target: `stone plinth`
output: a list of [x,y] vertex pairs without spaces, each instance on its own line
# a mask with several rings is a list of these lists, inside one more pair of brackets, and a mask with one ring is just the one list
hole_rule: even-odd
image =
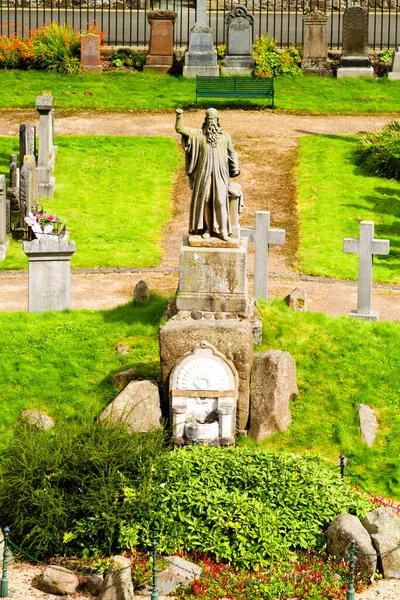
[[87,71],[101,71],[102,67],[100,63],[100,36],[97,34],[86,34],[81,36],[81,56],[82,70],[86,72]]
[[225,21],[227,28],[227,50],[222,71],[225,74],[244,74],[253,72],[255,62],[252,53],[252,30],[254,19],[245,6],[239,5],[235,6],[229,14],[225,17]]
[[219,76],[219,68],[217,62],[217,52],[213,45],[212,30],[206,25],[202,25],[196,24],[192,29],[190,34],[189,49],[185,54],[185,65],[183,69],[183,76],[187,77],[206,76]]
[[236,425],[238,430],[246,430],[249,414],[249,390],[250,374],[253,358],[253,348],[252,325],[248,319],[196,320],[189,317],[182,320],[178,314],[160,328],[159,336],[160,344],[160,354],[162,377],[164,389],[164,399],[169,398],[170,380],[170,375],[177,362],[187,353],[192,351],[194,347],[205,340],[234,365],[238,376],[238,387]]
[[326,28],[328,18],[325,13],[315,8],[313,10],[303,15],[304,27],[303,58],[301,65],[302,72],[326,75],[331,75],[329,60],[328,60]]
[[343,49],[340,67],[337,71],[337,78],[374,76],[374,72],[370,64],[370,59],[368,55],[368,11],[359,5],[353,5],[346,9],[343,15]]
[[388,75],[388,79],[396,80],[400,79],[400,47],[398,47],[393,56],[392,70]]
[[36,239],[31,242],[24,242],[23,249],[29,260],[29,277],[28,312],[61,311],[70,308],[70,260],[72,255],[76,250],[75,242],[69,242],[52,235],[45,235],[40,239]]
[[188,236],[184,236],[180,256],[180,276],[177,300],[177,309],[219,312],[245,312],[248,304],[247,259],[247,239],[241,239],[238,247],[222,247],[218,248],[190,246]]
[[150,37],[149,52],[143,70],[148,70],[168,73],[172,71],[174,56],[173,46],[174,26],[177,16],[176,12],[165,10],[157,10],[148,13],[148,21],[150,25]]

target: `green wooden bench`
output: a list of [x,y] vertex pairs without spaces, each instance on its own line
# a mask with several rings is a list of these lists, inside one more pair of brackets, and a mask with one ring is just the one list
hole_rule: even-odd
[[197,97],[204,97],[231,98],[251,98],[256,97],[272,99],[271,109],[274,109],[274,78],[263,78],[236,76],[216,77],[200,76],[196,76],[196,108],[197,106]]

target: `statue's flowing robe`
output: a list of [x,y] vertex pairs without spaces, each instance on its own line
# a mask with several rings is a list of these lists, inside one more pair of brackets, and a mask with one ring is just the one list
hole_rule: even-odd
[[237,176],[240,172],[237,154],[233,147],[230,135],[225,132],[221,132],[215,147],[207,141],[206,137],[201,129],[185,128],[185,134],[182,134],[182,143],[186,156],[186,173],[189,178],[189,183],[192,190],[189,225],[189,233],[200,233],[205,230],[204,211],[206,202],[210,200],[212,207],[212,231],[218,234],[223,233],[230,234],[232,233],[229,215],[229,203],[228,192],[229,178]]

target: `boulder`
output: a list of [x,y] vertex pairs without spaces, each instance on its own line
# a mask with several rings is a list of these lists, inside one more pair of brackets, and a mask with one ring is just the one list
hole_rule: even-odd
[[36,586],[39,590],[49,594],[62,595],[66,595],[74,593],[79,584],[78,578],[71,570],[58,566],[47,566],[42,574],[37,581]]
[[375,534],[381,534],[392,538],[396,542],[395,545],[400,544],[400,518],[393,513],[389,508],[381,507],[366,514],[362,522],[363,525],[370,535]]
[[307,312],[307,299],[306,290],[299,288],[295,288],[291,293],[286,296],[284,300],[288,307],[292,309],[295,312]]
[[360,425],[361,436],[363,440],[369,447],[373,447],[377,432],[377,420],[373,409],[367,405],[363,404],[358,404],[358,410]]
[[100,592],[99,600],[133,600],[134,596],[134,591],[131,576],[131,569],[132,565],[130,560],[121,556],[114,556],[111,562],[109,570],[105,576]]
[[133,298],[134,303],[139,303],[139,304],[148,302],[149,300],[149,290],[147,284],[144,280],[140,280],[136,285],[134,289],[134,293]]
[[255,354],[251,373],[250,386],[250,423],[249,434],[255,441],[260,442],[273,433],[286,430],[291,422],[291,414],[289,408],[290,401],[298,392],[296,380],[296,365],[294,360],[288,352],[272,350]]
[[126,424],[131,433],[137,431],[146,432],[162,425],[162,420],[159,391],[157,384],[151,381],[131,381],[125,388],[104,410],[100,416],[100,422],[104,423],[111,422],[118,422]]
[[137,374],[137,369],[133,367],[129,369],[121,372],[120,372],[113,376],[113,383],[115,387],[120,390],[124,389],[132,380],[134,380]]
[[89,593],[94,596],[99,596],[104,580],[104,579],[103,575],[92,575],[87,577],[86,584],[86,588]]
[[[195,578],[200,576],[202,571],[200,567],[192,563],[177,556],[173,556],[165,559],[171,564],[165,569],[157,574],[157,585],[158,591],[161,596],[167,596],[172,594],[179,586],[188,586],[193,582]],[[144,595],[152,593],[152,583],[150,579],[139,593]]]
[[398,546],[394,539],[384,534],[372,534],[371,538],[377,552],[381,555],[380,560],[382,572],[385,579],[400,579],[400,548],[392,552],[392,550]]
[[356,545],[356,551],[367,554],[366,556],[356,554],[355,561],[356,566],[366,571],[369,577],[370,581],[373,581],[376,569],[377,561],[376,553],[367,530],[363,526],[357,517],[349,514],[341,514],[334,520],[328,528],[326,533],[327,539],[327,553],[337,558],[349,553],[350,541],[353,537]]
[[[4,544],[4,538],[2,530],[0,528],[0,569],[4,568],[3,567]],[[14,563],[15,561],[14,557],[9,547],[8,550],[8,564]]]
[[54,420],[47,415],[39,411],[33,410],[24,410],[21,415],[21,420],[34,427],[47,431],[54,427]]

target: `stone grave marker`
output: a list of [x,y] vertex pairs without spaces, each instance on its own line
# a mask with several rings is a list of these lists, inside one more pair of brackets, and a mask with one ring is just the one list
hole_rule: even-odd
[[17,154],[10,154],[10,166],[9,177],[10,185],[7,191],[7,195],[9,203],[10,211],[15,213],[19,212],[19,190],[20,170],[17,166]]
[[374,72],[370,64],[370,59],[368,53],[368,11],[356,4],[349,7],[344,11],[343,18],[343,48],[340,66],[337,71],[337,78],[350,77],[373,76]]
[[393,58],[392,67],[392,71],[388,73],[388,78],[391,79],[396,80],[400,79],[400,45],[395,52]]
[[254,296],[268,301],[268,265],[269,245],[276,244],[282,245],[285,241],[285,230],[282,229],[270,228],[270,211],[256,211],[256,225],[255,229],[245,228],[240,228],[240,236],[248,239],[255,244],[254,292]]
[[173,66],[174,56],[173,37],[174,39],[174,25],[177,17],[177,13],[169,10],[156,10],[148,13],[148,21],[150,25],[150,36],[149,53],[146,59],[146,63],[143,68],[144,71],[148,70],[166,73],[171,72]]
[[185,64],[183,70],[184,77],[209,76],[219,76],[219,68],[217,64],[217,52],[213,44],[212,32],[207,23],[206,6],[206,0],[197,0],[197,19],[195,24],[190,33],[189,48],[185,54]]
[[357,310],[351,311],[350,316],[356,317],[369,320],[379,321],[379,312],[372,311],[372,283],[373,261],[373,254],[384,255],[389,254],[390,243],[389,240],[380,240],[374,239],[374,222],[368,221],[361,221],[360,226],[360,238],[356,239],[352,238],[345,238],[343,248],[344,252],[349,253],[357,253],[359,256],[358,279],[358,291]]
[[255,62],[252,53],[252,44],[254,17],[250,14],[245,6],[239,4],[234,6],[232,10],[225,18],[225,23],[227,27],[226,37],[227,39],[227,50],[222,71],[226,74],[242,74],[251,73],[254,67]]
[[96,34],[89,33],[81,36],[81,55],[82,71],[101,71],[102,67],[100,63],[100,36]]
[[39,133],[38,156],[36,184],[37,197],[42,198],[52,198],[54,193],[55,183],[54,177],[51,177],[51,172],[54,168],[55,154],[55,148],[53,144],[53,122],[54,118],[53,109],[54,100],[52,95],[42,95],[36,97],[36,108],[39,113]]
[[20,239],[27,239],[29,229],[24,220],[26,216],[28,216],[31,211],[34,215],[37,211],[36,188],[36,161],[34,156],[25,155],[24,162],[20,172],[20,199],[19,222],[19,227],[16,231],[16,237]]
[[302,72],[311,73],[325,75],[331,75],[328,57],[327,34],[327,24],[328,16],[324,13],[314,6],[314,9],[308,12],[303,15],[304,27],[303,58],[301,65]]
[[71,308],[70,278],[70,262],[72,254],[76,251],[75,242],[66,240],[61,237],[53,235],[45,235],[40,239],[36,239],[30,242],[24,241],[23,249],[29,260],[28,275],[28,312],[60,311]]
[[236,428],[236,406],[239,380],[237,372],[233,364],[212,345],[203,340],[180,359],[171,372],[170,385],[171,418],[173,429],[174,444],[191,444],[193,440],[203,444],[222,445],[230,445],[234,443]]
[[24,157],[27,155],[32,155],[36,157],[36,127],[32,125],[26,124],[21,124],[19,131],[20,165],[20,169],[24,163]]
[[5,258],[8,244],[8,238],[7,234],[9,229],[9,225],[7,228],[7,203],[6,182],[6,178],[4,174],[1,174],[0,177],[0,261]]

